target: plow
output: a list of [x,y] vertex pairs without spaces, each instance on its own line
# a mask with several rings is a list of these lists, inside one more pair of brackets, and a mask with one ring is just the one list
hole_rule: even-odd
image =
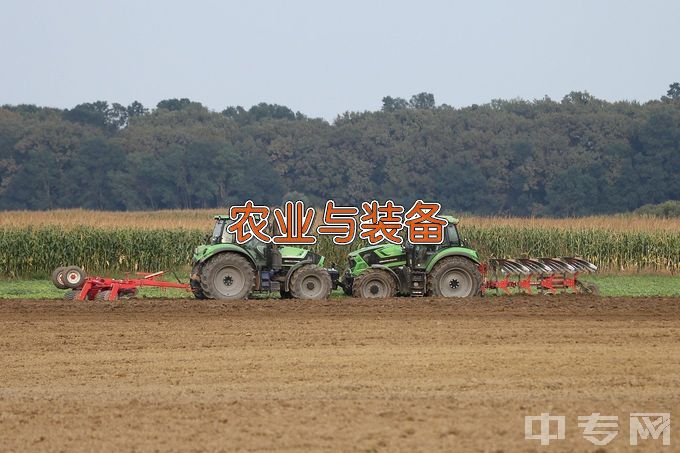
[[494,289],[496,293],[510,294],[514,292],[529,294],[538,293],[546,293],[555,294],[559,292],[586,293],[597,293],[596,285],[579,280],[579,275],[585,273],[592,273],[598,269],[595,265],[583,259],[575,257],[563,257],[559,258],[547,258],[531,259],[527,258],[513,259],[493,259],[478,267],[484,279],[480,290],[482,294]]

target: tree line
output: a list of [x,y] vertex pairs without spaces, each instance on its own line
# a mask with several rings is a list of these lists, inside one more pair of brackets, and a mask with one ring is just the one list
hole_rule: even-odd
[[536,100],[494,100],[489,103],[458,108],[436,104],[432,93],[419,93],[408,99],[386,96],[379,111],[346,112],[331,122],[307,116],[280,105],[261,103],[248,109],[238,106],[216,112],[188,99],[166,99],[151,110],[137,101],[127,106],[99,101],[64,109],[24,105],[6,105],[0,108],[0,210],[74,208],[110,210],[137,210],[183,208],[221,208],[250,199],[261,204],[276,205],[297,198],[320,207],[329,198],[340,204],[358,205],[362,200],[391,200],[409,206],[417,199],[440,202],[448,211],[487,214],[568,216],[632,211],[644,205],[680,199],[680,84],[674,82],[664,96],[650,102],[608,102],[585,92],[571,92],[558,102],[547,97]]

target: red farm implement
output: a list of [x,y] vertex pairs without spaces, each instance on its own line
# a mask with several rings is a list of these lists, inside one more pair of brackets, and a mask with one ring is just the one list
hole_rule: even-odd
[[65,295],[66,299],[83,300],[114,300],[133,297],[137,295],[139,288],[144,287],[170,288],[191,291],[189,284],[169,282],[158,280],[164,275],[164,271],[152,273],[136,273],[137,278],[130,278],[118,279],[102,277],[87,277],[83,270],[76,266],[56,268],[52,275],[53,282],[57,288],[73,290]]
[[483,295],[491,290],[495,290],[497,294],[526,293],[524,294],[541,293],[555,294],[559,292],[584,293],[595,293],[598,289],[593,285],[579,280],[579,274],[595,272],[598,268],[588,261],[578,258],[568,257],[548,258],[531,259],[527,258],[515,259],[494,259],[485,264],[480,265],[480,271],[484,279],[481,289]]

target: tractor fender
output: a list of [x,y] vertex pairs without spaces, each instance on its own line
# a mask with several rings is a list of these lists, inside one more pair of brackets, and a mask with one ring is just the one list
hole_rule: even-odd
[[436,264],[442,259],[453,256],[461,256],[470,260],[476,264],[480,264],[479,259],[476,253],[472,250],[460,247],[451,247],[453,248],[448,248],[441,251],[435,255],[433,257],[429,262],[425,270],[428,274]]
[[282,288],[286,291],[290,291],[290,281],[292,276],[295,271],[305,265],[310,264],[315,264],[313,261],[309,260],[304,260],[298,263],[297,263],[290,268],[286,275],[286,278],[284,284],[284,288]]
[[373,269],[378,269],[386,271],[393,277],[394,277],[397,287],[399,287],[400,280],[396,273],[390,268],[384,265],[378,264],[374,264],[369,267]]

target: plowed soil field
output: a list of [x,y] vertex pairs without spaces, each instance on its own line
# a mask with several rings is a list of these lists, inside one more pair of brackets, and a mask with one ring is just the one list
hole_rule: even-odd
[[[680,418],[680,298],[599,298],[587,296],[522,296],[468,300],[407,299],[373,300],[342,299],[319,302],[256,300],[239,302],[152,300],[113,302],[73,302],[0,299],[0,449],[12,451],[287,450],[344,451],[545,451],[536,440],[524,440],[524,416],[546,413],[566,416],[566,439],[550,441],[550,449],[565,451],[594,451],[597,447],[584,439],[576,417],[596,412],[619,417],[619,433],[605,451],[627,451],[629,447],[629,414],[636,412],[668,412]],[[637,451],[662,449],[661,439],[641,440]],[[673,426],[671,450],[680,448],[679,428]]]

